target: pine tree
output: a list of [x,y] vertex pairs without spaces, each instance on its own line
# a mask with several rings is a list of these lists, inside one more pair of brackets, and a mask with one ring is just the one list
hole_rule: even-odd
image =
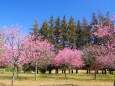
[[72,49],[76,44],[75,42],[76,38],[76,34],[75,29],[76,27],[75,22],[73,17],[71,17],[68,24],[68,41],[69,47],[70,45]]
[[106,14],[107,19],[110,19],[110,15],[109,10]]
[[84,17],[83,16],[82,27],[84,29],[88,27],[88,23],[86,18]]
[[47,39],[48,37],[48,24],[46,20],[43,22],[42,28],[41,26],[40,33],[42,37],[43,35],[43,39]]
[[76,39],[77,39],[76,42],[76,47],[79,48],[83,45],[82,42],[82,30],[80,20],[78,19],[76,31],[76,36],[77,34]]
[[105,19],[103,15],[99,10],[98,12],[98,19],[99,25],[101,22],[103,26],[105,22]]
[[37,40],[37,38],[39,34],[38,24],[38,20],[33,21],[36,23],[33,25],[31,36],[32,35],[34,35],[35,39],[33,40]]
[[106,14],[106,21],[105,25],[111,27],[115,26],[114,25],[111,19],[110,20],[110,15],[109,10]]
[[95,13],[93,11],[92,16],[92,20],[91,25],[97,25],[98,24],[98,20]]
[[35,20],[35,24],[33,26],[32,31],[34,32],[32,32],[34,35],[38,35],[39,30],[38,27],[38,20]]
[[86,45],[90,44],[91,40],[91,33],[90,30],[91,32],[90,28],[91,29],[90,25],[88,25],[87,19],[84,17],[82,21],[82,42],[85,47]]
[[54,43],[54,26],[55,28],[54,23],[54,17],[52,15],[50,18],[48,31],[48,40],[53,43]]
[[60,36],[61,32],[60,34],[61,26],[61,22],[60,17],[58,17],[55,23],[54,35],[55,41],[55,45],[56,51],[57,53],[60,48],[60,44],[59,46],[60,42]]
[[62,43],[61,48],[64,48],[67,44],[67,40],[68,36],[67,38],[68,34],[67,31],[68,33],[67,28],[67,26],[66,17],[64,16],[61,23],[61,40],[60,40]]

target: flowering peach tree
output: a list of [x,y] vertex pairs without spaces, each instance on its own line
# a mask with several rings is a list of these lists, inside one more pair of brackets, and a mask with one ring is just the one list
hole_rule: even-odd
[[4,34],[4,40],[5,42],[4,47],[4,51],[2,55],[2,62],[3,60],[5,65],[6,64],[9,66],[13,66],[13,71],[12,82],[12,86],[14,86],[14,76],[15,72],[14,74],[16,68],[20,65],[22,65],[26,60],[26,56],[25,58],[23,48],[23,44],[25,37],[21,35],[20,34],[19,32],[20,28],[18,27],[13,27],[7,28],[9,27],[4,27],[4,31],[5,29]]
[[54,59],[55,53],[53,51],[53,45],[46,40],[42,41],[39,39],[42,37],[38,37],[38,40],[34,40],[33,42],[33,38],[35,38],[31,35],[28,36],[28,41],[25,42],[25,49],[24,47],[25,54],[28,59],[28,63],[32,63],[35,67],[35,81],[37,78],[37,72],[38,68],[37,70],[38,66],[40,68],[45,68],[43,67],[47,68],[48,65],[52,63],[53,57]]
[[[63,48],[65,49],[59,51],[59,52],[54,59],[54,65],[57,66],[62,66],[64,69],[64,71],[66,67],[77,68],[82,67],[83,66],[83,62],[81,56],[82,56],[82,52],[79,50],[67,48]],[[65,72],[65,76],[66,78],[66,74]]]

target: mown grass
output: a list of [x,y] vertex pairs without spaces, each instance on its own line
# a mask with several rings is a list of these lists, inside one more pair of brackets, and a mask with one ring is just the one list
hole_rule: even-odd
[[[67,76],[65,79],[64,74],[40,74],[40,72],[37,76],[37,80],[35,82],[34,77],[34,73],[32,74],[27,73],[23,73],[19,74],[19,75],[18,79],[15,75],[15,86],[113,86],[113,82],[115,79],[115,73],[113,74],[107,74],[106,76],[102,74],[101,73],[97,74],[97,78],[96,82],[94,79],[93,81],[94,75],[93,73],[89,74],[86,74],[82,72],[81,74],[81,72],[78,74],[67,74]],[[12,73],[7,73],[3,74],[0,74],[0,86],[9,86],[11,85]]]

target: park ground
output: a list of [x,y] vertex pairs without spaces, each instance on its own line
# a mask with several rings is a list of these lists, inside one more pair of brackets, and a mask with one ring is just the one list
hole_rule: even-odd
[[[93,80],[94,76],[93,72],[90,73],[92,74],[85,74],[86,70],[79,70],[79,73],[77,74],[73,73],[75,74],[67,74],[67,75],[66,79],[63,73],[62,75],[60,70],[60,74],[47,74],[49,73],[43,74],[38,74],[37,76],[37,80],[35,81],[34,77],[34,73],[20,73],[18,79],[15,75],[15,86],[113,86],[115,78],[115,71],[114,74],[111,74],[107,73],[107,75],[105,75],[101,74],[101,70],[99,73],[98,75],[97,73],[97,80]],[[11,72],[7,72],[3,74],[2,72],[0,75],[0,86],[11,86],[11,82],[12,74]]]

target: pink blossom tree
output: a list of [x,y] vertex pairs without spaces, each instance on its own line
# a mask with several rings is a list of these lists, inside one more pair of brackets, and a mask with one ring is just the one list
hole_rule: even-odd
[[[98,28],[98,30],[96,32],[94,32],[94,35],[98,36],[100,38],[102,39],[108,38],[107,41],[105,43],[102,43],[102,46],[106,47],[106,49],[108,50],[109,54],[107,55],[109,59],[108,61],[109,61],[109,64],[108,64],[110,68],[114,68],[115,69],[115,26],[112,27],[110,27],[110,23],[109,26],[106,26],[106,29],[104,29],[102,28],[102,26],[100,28]],[[113,17],[112,21],[115,22],[115,16]],[[103,29],[103,30],[102,29]],[[100,35],[101,34],[101,35]],[[115,81],[114,82],[115,82]]]
[[55,55],[55,53],[53,51],[53,45],[51,44],[46,40],[42,41],[40,40],[41,38],[39,35],[37,39],[39,40],[33,40],[34,38],[34,36],[29,35],[28,38],[29,41],[26,43],[25,44],[25,48],[26,46],[25,51],[26,55],[29,60],[28,59],[28,63],[32,63],[35,67],[35,81],[37,78],[37,71],[38,69],[36,68],[41,67],[39,68],[47,67],[47,65],[51,64],[53,59]]
[[4,35],[2,31],[0,31],[0,67],[1,67],[5,66],[3,64],[4,60],[3,62],[2,57],[4,50],[4,42],[5,44],[4,39]]
[[86,47],[82,50],[83,52],[83,58],[85,62],[85,64],[89,64],[91,68],[95,70],[95,74],[94,72],[95,76],[94,78],[96,81],[96,74],[98,70],[104,68],[104,67],[108,67],[108,66],[111,62],[110,58],[113,58],[115,56],[110,52],[103,46],[100,46],[95,45]]
[[110,36],[111,35],[110,31],[111,31],[110,27],[106,26],[98,26],[97,28],[93,33],[94,36],[99,36],[97,37],[102,38],[106,36]]
[[10,65],[8,66],[13,66],[13,71],[12,82],[12,86],[14,86],[14,78],[15,70],[18,66],[23,64],[26,60],[26,57],[25,59],[23,48],[24,36],[21,36],[19,33],[19,29],[21,28],[17,27],[13,27],[9,28],[8,27],[4,27],[5,31],[4,32],[4,37],[5,43],[4,48],[4,52],[2,56],[2,61],[4,61],[4,63]]
[[[63,70],[67,70],[64,68],[68,67],[75,68],[78,67],[76,68],[81,67],[83,66],[83,62],[81,57],[82,55],[81,56],[82,52],[80,51],[75,49],[65,48],[64,49],[59,51],[59,52],[54,59],[54,65],[59,67],[60,66],[61,66],[65,69]],[[65,72],[65,76],[66,78],[66,74]]]
[[[110,54],[111,55],[111,57],[109,57],[109,59],[111,62],[110,62],[111,64],[110,66],[113,68],[114,68],[114,65],[115,65],[115,57],[114,57],[115,56],[114,53],[115,53],[115,32],[114,31],[115,31],[115,27],[110,27],[110,26],[99,26],[99,27],[97,27],[96,31],[95,30],[93,34],[95,36],[99,37],[101,39],[101,46],[105,47],[108,50],[109,54],[108,55]],[[106,39],[106,41],[105,40]],[[108,65],[109,65],[109,64]]]

